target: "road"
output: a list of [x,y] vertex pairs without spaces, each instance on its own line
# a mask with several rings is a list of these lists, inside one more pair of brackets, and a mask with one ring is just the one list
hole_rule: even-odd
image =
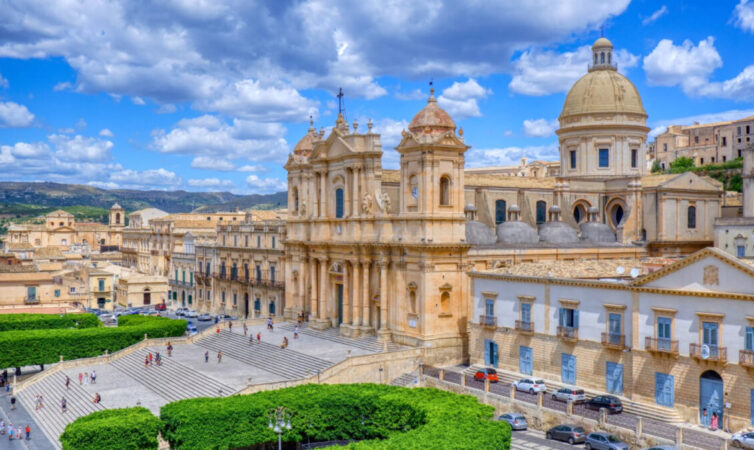
[[571,450],[574,448],[583,448],[583,445],[570,446],[566,443],[562,443],[558,441],[550,440],[545,439],[545,433],[540,431],[529,429],[531,430],[519,431],[513,431],[511,449],[514,450],[547,450],[551,449],[562,450]]

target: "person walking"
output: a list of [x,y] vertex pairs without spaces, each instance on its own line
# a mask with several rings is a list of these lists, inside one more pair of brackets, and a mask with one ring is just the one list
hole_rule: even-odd
[[228,324],[229,331],[232,331],[232,324],[233,326],[232,320],[231,322],[229,319]]
[[216,329],[216,333],[219,337],[220,331],[220,329],[219,324]]
[[96,384],[96,373],[94,369],[91,374],[91,384]]
[[246,323],[244,322],[243,324],[243,328],[244,336],[247,336],[248,328]]
[[149,359],[148,355],[145,355],[145,363],[144,361],[145,368],[148,368],[149,366]]
[[257,339],[257,343],[261,343],[261,332],[262,331],[258,332],[256,337]]
[[272,321],[270,317],[269,316],[266,323],[267,325],[267,329],[270,330],[272,329]]
[[8,434],[9,440],[13,440],[15,432],[15,429],[11,426],[9,426]]
[[205,358],[205,363],[208,363],[209,357],[209,352],[207,351],[205,351],[204,360]]
[[84,374],[84,385],[88,385],[89,383],[89,374],[90,373],[86,372]]
[[149,364],[151,366],[153,366],[153,355],[150,351],[148,354]]
[[161,364],[161,356],[159,352],[157,352],[155,358],[157,366],[160,366]]
[[171,357],[172,355],[173,346],[172,345],[170,341],[167,344],[167,348],[168,356]]
[[11,410],[15,410],[16,408],[15,403],[16,405],[16,399],[15,395],[12,395],[10,399],[10,408]]
[[299,326],[297,324],[296,327],[294,329],[294,339],[297,339],[298,337],[299,330]]
[[69,390],[70,388],[70,379],[67,375],[65,379],[65,384],[66,390]]
[[80,371],[78,375],[79,380],[79,384],[82,385],[83,379],[83,375]]
[[40,409],[42,409],[44,405],[43,396],[44,395],[39,394],[38,399],[39,410]]
[[63,413],[67,412],[67,401],[65,397],[62,397],[61,402],[61,413]]
[[27,424],[25,428],[25,430],[26,440],[30,440],[30,436],[31,430],[30,426]]
[[222,356],[222,351],[218,351],[217,358],[218,365],[220,362],[221,364]]

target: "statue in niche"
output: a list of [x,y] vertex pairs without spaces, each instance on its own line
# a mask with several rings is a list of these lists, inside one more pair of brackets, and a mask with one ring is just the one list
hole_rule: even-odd
[[365,194],[362,201],[362,212],[365,214],[371,214],[373,206],[372,201],[373,203],[372,197],[369,193],[365,193]]
[[389,196],[387,192],[382,192],[382,207],[383,205],[382,211],[386,213],[390,212],[391,201]]

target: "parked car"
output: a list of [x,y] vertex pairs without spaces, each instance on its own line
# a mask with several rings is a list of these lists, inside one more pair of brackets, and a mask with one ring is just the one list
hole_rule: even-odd
[[512,382],[515,389],[519,391],[523,391],[532,394],[539,392],[546,392],[546,386],[544,380],[538,379],[531,379],[527,378]]
[[116,316],[112,314],[103,314],[99,316],[99,320],[103,322],[103,324],[112,324],[117,322],[117,316]]
[[190,335],[194,335],[198,333],[198,331],[194,323],[192,322],[188,322],[187,325],[186,330],[186,334],[190,336]]
[[492,382],[498,382],[498,378],[496,370],[491,368],[484,368],[476,371],[474,377],[476,380],[483,381],[486,379]]
[[199,321],[211,321],[212,319],[211,315],[207,313],[202,313],[204,314],[200,314],[197,319]]
[[586,408],[595,410],[599,410],[605,408],[610,414],[622,412],[622,402],[615,396],[606,395],[604,396],[597,396],[591,399],[585,403]]
[[754,432],[740,432],[742,433],[737,433],[731,436],[730,441],[731,445],[735,447],[745,448],[750,449],[754,449]]
[[567,442],[572,445],[576,443],[583,443],[586,439],[586,432],[583,427],[576,425],[571,425],[568,424],[564,425],[559,425],[549,429],[546,433],[546,438],[552,440],[558,440]]
[[672,445],[664,445],[660,446],[656,446],[644,449],[641,450],[676,450],[676,447]]
[[585,393],[583,389],[571,388],[562,388],[552,393],[553,400],[568,402],[569,400],[575,404],[579,403],[583,403],[586,401],[586,397]]
[[188,309],[185,313],[185,317],[192,318],[197,318],[198,316],[198,312],[192,309]]
[[526,430],[528,427],[528,423],[526,419],[522,414],[518,413],[507,413],[499,416],[498,420],[505,421],[511,426],[512,430]]
[[160,311],[166,311],[167,307],[165,303],[160,303],[156,305],[155,306],[155,310]]
[[175,314],[178,316],[183,316],[185,313],[187,309],[187,308],[182,307],[178,307],[175,311]]
[[594,432],[587,435],[585,442],[585,449],[589,450],[593,449],[598,450],[630,450],[630,446],[615,436],[608,433],[600,432]]

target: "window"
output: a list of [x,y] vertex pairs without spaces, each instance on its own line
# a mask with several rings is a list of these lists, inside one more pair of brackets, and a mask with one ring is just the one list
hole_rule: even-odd
[[190,273],[190,286],[193,286],[194,282],[194,273],[192,270]]
[[727,144],[727,139],[726,137],[722,137],[722,146],[726,146]]
[[631,166],[632,168],[636,168],[638,164],[638,150],[636,149],[631,149]]
[[101,292],[105,291],[105,279],[98,279],[98,290]]
[[237,278],[237,264],[235,261],[232,265],[231,270],[231,280],[236,280]]
[[447,176],[443,176],[440,180],[440,206],[450,206],[450,180]]
[[233,305],[236,306],[237,304],[237,293],[234,292],[233,295]]
[[663,146],[663,151],[666,152],[667,152],[668,148],[668,147],[667,143],[664,143]]
[[255,267],[256,275],[257,282],[261,282],[262,276],[261,266],[260,265],[256,265]]
[[609,167],[609,150],[607,149],[599,149],[599,167],[601,168],[605,168]]
[[225,303],[225,291],[221,291],[221,302],[224,303]]
[[690,206],[688,207],[687,218],[687,227],[690,229],[695,229],[696,227],[696,207],[694,206]]
[[623,390],[623,365],[612,362],[606,362],[606,391],[612,394],[621,395]]
[[449,314],[450,312],[450,296],[448,292],[443,292],[441,296],[441,313],[445,314]]
[[754,327],[746,327],[745,338],[745,350],[750,351],[754,351]]
[[261,248],[261,236],[259,235],[257,235],[257,248]]
[[494,317],[494,303],[495,303],[493,299],[485,299],[485,316],[490,317]]
[[273,282],[275,281],[275,266],[270,266],[269,271],[270,269],[270,281]]
[[521,329],[526,329],[531,331],[531,303],[522,302],[520,306],[521,308],[520,314],[522,326]]
[[336,205],[335,218],[343,218],[344,212],[344,194],[342,188],[338,188],[335,192],[335,199]]
[[537,201],[536,206],[536,222],[537,224],[541,224],[545,222],[546,220],[546,202],[544,201]]
[[603,51],[600,55],[600,63],[603,64],[605,63],[605,54]]
[[220,274],[221,278],[225,278],[226,276],[226,270],[225,261],[222,261],[221,264],[221,272]]
[[269,303],[268,308],[270,316],[275,314],[275,304],[274,300],[271,300]]
[[120,224],[120,213],[116,213],[116,218],[115,222],[116,224]]
[[60,297],[61,293],[60,289],[55,289],[54,292],[54,296],[57,297],[55,298]]
[[249,268],[248,263],[244,263],[244,280],[247,281],[249,280]]
[[577,361],[575,356],[570,354],[562,353],[561,356],[561,377],[563,383],[572,384],[576,384],[576,373]]
[[237,235],[233,235],[233,246],[236,247],[238,246],[237,237]]
[[715,157],[711,157],[711,162],[714,163],[715,161]]
[[273,248],[274,249],[276,245],[276,236],[272,236],[271,239],[272,240],[271,244],[271,248]]
[[249,245],[249,237],[247,234],[245,237],[245,247],[248,247]]
[[655,383],[655,398],[658,405],[669,407],[674,407],[674,378],[672,375],[656,372]]
[[608,337],[611,344],[617,345],[621,345],[621,314],[617,313],[610,313],[608,317]]
[[418,200],[418,178],[415,176],[411,176],[410,179],[410,184],[409,182],[410,187],[411,197],[416,200]]
[[175,281],[177,282],[179,279],[178,273],[178,269],[175,269]]
[[495,224],[500,224],[506,221],[506,200],[495,200]]
[[532,375],[532,359],[532,348],[525,346],[520,346],[519,351],[519,357],[520,373],[527,375]]
[[222,234],[222,245],[225,246],[226,244],[226,235],[224,234]]
[[746,127],[746,134],[750,134],[750,127],[748,124]]
[[704,158],[702,158],[704,157],[700,158],[700,165],[703,165],[704,163]]
[[741,134],[741,127],[739,127],[741,126],[737,127],[737,135],[740,136]]
[[298,213],[299,209],[299,201],[298,190],[299,189],[295,188],[293,190],[293,196],[294,212],[297,213]]
[[189,294],[188,297],[188,304],[191,305],[192,305],[193,301],[192,303],[192,294]]
[[695,143],[698,144],[699,142],[699,138],[700,137],[696,136],[694,138]]
[[260,313],[261,311],[261,301],[259,297],[257,297],[254,302],[254,310],[255,312]]
[[185,283],[186,281],[186,273],[184,269],[182,272],[182,282]]
[[206,274],[209,275],[210,273],[210,262],[207,262],[206,265]]
[[570,168],[572,169],[576,169],[576,161],[577,163],[576,156],[576,152],[575,150],[571,150],[569,153],[570,159]]
[[718,338],[719,324],[716,322],[702,322],[702,344],[709,347],[710,356],[716,358],[718,355]]
[[672,329],[671,327],[672,323],[672,319],[668,317],[657,317],[657,349],[669,351],[671,349]]
[[727,161],[727,156],[723,156],[722,158],[724,163],[725,162]]
[[559,310],[559,326],[564,328],[573,329],[579,329],[579,311],[571,308],[562,308],[562,306]]
[[745,256],[745,246],[741,245],[739,245],[736,247],[737,253],[737,257],[741,258]]

